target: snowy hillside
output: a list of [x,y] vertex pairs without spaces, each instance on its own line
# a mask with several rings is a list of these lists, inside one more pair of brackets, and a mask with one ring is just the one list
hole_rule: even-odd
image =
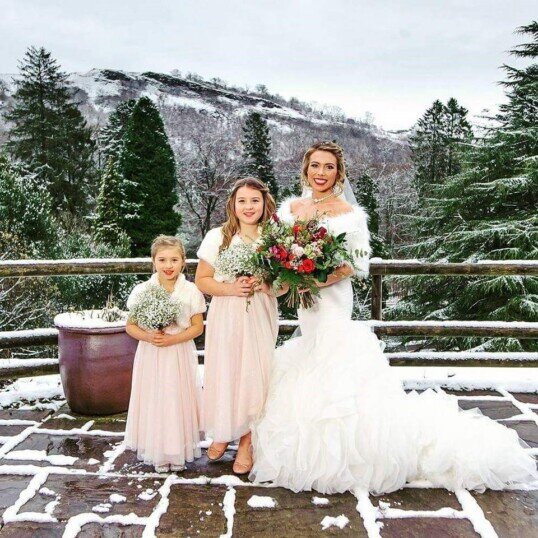
[[[162,111],[178,114],[189,111],[217,118],[240,118],[254,110],[261,112],[269,121],[272,127],[284,133],[294,129],[337,129],[355,138],[380,139],[388,141],[396,146],[406,146],[405,136],[390,134],[372,125],[349,118],[341,117],[335,118],[333,114],[322,110],[306,111],[300,103],[293,107],[255,93],[236,89],[230,89],[223,84],[188,79],[177,76],[152,72],[138,73],[94,69],[84,74],[74,73],[70,77],[73,87],[78,90],[76,97],[89,123],[98,126],[103,125],[110,113],[120,101],[147,96],[157,103]],[[9,108],[14,87],[12,74],[0,74],[0,112]],[[5,122],[0,117],[0,143],[5,137],[6,127]],[[169,128],[171,137],[175,135],[174,130]]]

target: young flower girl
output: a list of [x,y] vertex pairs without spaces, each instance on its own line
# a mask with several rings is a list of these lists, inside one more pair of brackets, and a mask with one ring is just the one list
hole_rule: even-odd
[[[182,470],[185,463],[201,456],[199,445],[199,390],[196,383],[197,357],[193,339],[203,333],[203,313],[206,309],[204,298],[194,284],[186,280],[182,273],[185,263],[185,252],[183,244],[176,237],[160,235],[152,242],[151,253],[155,272],[148,281],[138,285],[133,289],[127,303],[130,314],[126,332],[139,341],[134,363],[132,385],[126,428],[125,442],[128,449],[136,450],[139,459],[154,466],[157,472],[177,471]],[[178,314],[174,322],[159,330],[146,328],[164,311],[171,308]],[[164,300],[157,304],[154,297],[165,294]],[[166,291],[170,301],[166,301]]]
[[254,277],[230,275],[219,272],[219,255],[227,250],[236,248],[239,256],[245,244],[254,246],[259,236],[259,224],[269,219],[275,210],[275,203],[265,184],[254,178],[245,178],[236,182],[229,196],[226,207],[227,219],[223,226],[210,230],[205,237],[197,253],[200,260],[196,274],[196,284],[201,291],[212,296],[207,318],[207,330],[205,347],[203,405],[203,430],[214,440],[207,453],[211,462],[220,459],[231,441],[240,439],[238,450],[233,469],[236,474],[247,474],[252,466],[250,425],[262,409],[268,386],[270,365],[278,331],[276,298],[267,284],[256,282]]

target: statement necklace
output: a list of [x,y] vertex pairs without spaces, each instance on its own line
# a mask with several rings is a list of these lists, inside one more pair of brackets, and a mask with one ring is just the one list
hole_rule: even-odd
[[337,192],[336,194],[333,190],[331,193],[323,197],[319,198],[311,198],[314,204],[316,205],[332,197],[336,196]]

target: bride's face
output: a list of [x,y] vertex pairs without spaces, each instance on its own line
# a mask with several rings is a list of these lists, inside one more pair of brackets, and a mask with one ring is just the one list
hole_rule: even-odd
[[337,161],[336,156],[329,152],[321,150],[316,150],[310,157],[310,158],[307,170],[307,179],[312,190],[321,193],[328,193],[334,187],[337,177]]

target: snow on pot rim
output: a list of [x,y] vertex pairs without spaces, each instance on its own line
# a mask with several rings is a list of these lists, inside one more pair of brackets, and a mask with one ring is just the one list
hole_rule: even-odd
[[67,312],[56,315],[54,319],[54,324],[58,329],[76,332],[91,332],[97,330],[102,333],[122,332],[125,328],[127,319],[127,311],[124,318],[113,322],[103,320],[98,316],[103,310],[85,310],[77,312]]

